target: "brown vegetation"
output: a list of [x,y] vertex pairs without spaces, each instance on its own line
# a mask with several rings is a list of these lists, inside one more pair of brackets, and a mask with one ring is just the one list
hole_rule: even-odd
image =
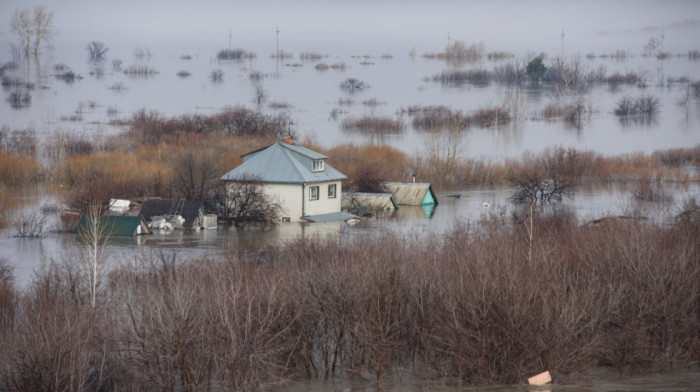
[[406,178],[406,171],[410,163],[409,157],[404,153],[390,146],[370,144],[362,145],[342,144],[323,151],[329,158],[329,163],[348,177],[343,186],[346,190],[362,192],[377,192],[381,190],[380,184],[385,181],[394,180],[402,180]]
[[700,230],[697,221],[683,220],[668,226],[638,219],[590,227],[578,227],[575,216],[556,214],[535,216],[531,258],[524,257],[530,245],[524,228],[495,215],[470,228],[459,226],[445,233],[417,240],[383,232],[340,243],[333,239],[300,240],[245,257],[232,253],[221,259],[202,259],[185,262],[168,253],[145,255],[135,263],[112,272],[95,308],[91,307],[84,284],[61,262],[39,272],[28,289],[15,291],[10,280],[0,278],[0,303],[3,309],[0,327],[0,382],[3,390],[58,389],[184,390],[209,389],[222,386],[234,391],[270,389],[292,377],[328,377],[358,374],[382,381],[399,369],[417,378],[464,384],[519,383],[542,369],[549,369],[558,384],[583,377],[595,366],[611,366],[626,372],[664,369],[700,359],[700,292],[696,281],[700,270],[697,240]]
[[404,125],[402,119],[397,119],[385,117],[381,117],[372,115],[367,115],[357,118],[347,118],[343,120],[341,126],[343,130],[355,131],[369,134],[378,135],[398,134],[404,132]]

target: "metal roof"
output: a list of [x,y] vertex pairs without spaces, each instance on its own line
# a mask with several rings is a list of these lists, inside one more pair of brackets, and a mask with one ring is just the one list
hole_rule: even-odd
[[426,196],[429,192],[435,205],[437,203],[437,199],[429,183],[408,183],[386,182],[381,184],[384,189],[392,194],[398,205],[412,205],[419,206],[425,203]]
[[[109,236],[132,236],[140,234],[153,234],[141,216],[119,216],[105,215],[103,216],[99,216],[99,221],[98,225],[105,228]],[[90,230],[90,223],[89,219],[93,219],[88,214],[84,214],[74,231],[75,234],[81,234]],[[141,232],[138,231],[139,225],[141,228]]]
[[326,156],[295,144],[279,142],[244,155],[244,163],[222,176],[221,181],[238,181],[255,179],[265,183],[276,183],[295,184],[324,182],[344,180],[346,176],[334,168],[324,162],[324,171],[312,171],[312,161],[317,160],[326,160]]
[[348,208],[355,201],[372,209],[376,210],[389,208],[394,209],[398,209],[398,204],[391,193],[375,193],[353,192],[343,192],[342,197],[342,204],[343,208]]

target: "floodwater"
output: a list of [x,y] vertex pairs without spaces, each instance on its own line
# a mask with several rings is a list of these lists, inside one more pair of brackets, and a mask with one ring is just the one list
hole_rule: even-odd
[[[696,99],[682,105],[684,83],[667,83],[672,79],[700,80],[700,62],[688,58],[687,51],[698,50],[700,2],[615,1],[569,2],[528,1],[480,2],[462,1],[352,1],[168,2],[127,0],[111,3],[77,0],[44,3],[55,13],[56,38],[52,50],[27,58],[5,51],[14,40],[5,24],[15,9],[26,7],[24,0],[7,0],[0,3],[0,65],[15,60],[19,67],[4,74],[34,84],[30,104],[15,108],[6,100],[16,88],[2,87],[0,105],[0,127],[35,130],[43,144],[59,133],[76,133],[94,139],[123,132],[123,128],[109,124],[143,108],[168,116],[215,113],[225,108],[239,105],[289,117],[294,133],[326,147],[341,143],[386,143],[411,154],[424,154],[438,135],[411,128],[411,118],[400,113],[412,105],[441,105],[468,113],[512,99],[518,102],[518,116],[510,125],[462,131],[458,149],[462,156],[496,160],[519,157],[527,151],[536,153],[553,146],[575,147],[612,155],[700,145],[700,105]],[[111,240],[109,249],[113,258],[127,258],[153,250],[175,251],[184,258],[231,252],[251,252],[297,238],[321,235],[350,239],[383,231],[437,235],[457,225],[477,221],[483,214],[512,211],[509,188],[469,189],[439,192],[439,205],[432,209],[402,207],[390,218],[364,220],[353,227],[344,223],[284,224],[267,231],[218,230],[187,234],[180,232]],[[607,74],[634,72],[642,76],[649,86],[595,86],[582,93],[562,97],[539,86],[510,87],[492,83],[485,85],[445,85],[430,79],[446,70],[493,69],[530,53],[545,53],[548,60],[562,55],[568,60],[578,57],[587,72],[604,68]],[[0,257],[9,259],[19,284],[26,284],[43,263],[68,257],[78,246],[74,235],[50,231],[56,216],[49,216],[48,233],[40,239],[15,238],[12,226],[0,230]],[[597,374],[585,383],[572,386],[553,385],[540,390],[565,391],[694,391],[700,384],[700,373],[695,370],[640,377]],[[575,211],[581,223],[607,215],[624,214],[630,207],[630,191],[624,184],[584,187],[562,204]],[[508,51],[515,58],[456,65],[422,57],[427,53],[442,52],[448,42],[483,43],[485,52]],[[340,125],[344,118],[364,115],[400,117],[406,125],[405,132],[380,138],[344,132]],[[651,122],[621,122],[613,113],[617,101],[626,96],[638,97],[644,93],[660,98],[660,109]],[[541,109],[559,99],[569,102],[581,97],[592,110],[578,127],[542,119]],[[293,391],[378,391],[372,381],[342,379],[333,382],[309,381],[292,384]],[[38,189],[11,195],[7,220],[57,200]],[[685,198],[700,195],[699,185],[671,186],[674,202],[659,206],[648,206],[648,213],[662,219],[675,211]],[[255,58],[242,61],[217,61],[217,51],[231,47],[257,53]],[[651,61],[641,54],[650,38],[658,39],[671,58]],[[89,63],[85,46],[95,39],[110,48],[103,62]],[[130,77],[111,65],[120,59],[122,69],[132,65],[151,67],[159,72],[147,77]],[[457,390],[453,386],[400,384],[385,386],[390,390]],[[257,108],[250,79],[251,74],[260,73],[266,100]],[[82,77],[69,84],[54,77],[56,64],[63,64]],[[352,93],[341,90],[340,85],[347,78],[357,78],[371,87]],[[525,391],[526,385],[470,388],[475,391]],[[293,54],[293,58],[278,60],[269,56],[278,49]],[[320,53],[322,58],[311,62],[300,59],[301,52]],[[624,49],[629,55],[621,60],[600,55]],[[343,64],[341,69],[316,70],[317,63]],[[209,78],[213,70],[223,70],[223,81],[215,82]]]
[[[209,255],[220,256],[231,253],[242,254],[254,254],[265,247],[277,245],[299,238],[329,237],[347,240],[381,232],[390,232],[411,235],[438,235],[459,226],[478,223],[481,218],[493,214],[502,214],[508,219],[516,207],[509,201],[511,188],[491,188],[439,192],[437,206],[402,206],[390,215],[379,218],[368,218],[355,225],[349,225],[343,222],[311,223],[283,223],[269,230],[247,230],[223,229],[186,233],[181,231],[161,232],[145,236],[111,238],[108,249],[112,259],[118,261],[129,261],[145,252],[159,251],[176,252],[182,260]],[[618,184],[581,186],[572,197],[566,199],[559,205],[545,208],[567,208],[575,214],[580,224],[605,216],[616,215],[629,215],[633,209],[644,216],[662,221],[677,213],[685,200],[700,194],[700,184],[681,185],[667,184],[665,189],[674,195],[670,203],[639,204],[631,201],[632,185]],[[6,257],[14,268],[16,280],[21,284],[29,283],[34,273],[43,263],[53,261],[58,262],[79,250],[79,244],[74,234],[56,232],[57,215],[47,214],[46,233],[42,238],[14,238],[15,230],[11,225],[0,231],[0,257]],[[17,215],[37,211],[43,206],[50,205],[58,201],[38,189],[33,190],[10,196],[13,200],[18,201],[7,220],[11,222]]]

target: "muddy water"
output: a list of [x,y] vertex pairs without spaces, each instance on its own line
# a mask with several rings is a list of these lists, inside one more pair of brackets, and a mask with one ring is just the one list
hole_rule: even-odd
[[[179,231],[157,233],[153,235],[111,239],[108,249],[114,260],[132,259],[146,252],[174,251],[183,259],[207,255],[221,256],[229,252],[246,254],[255,253],[267,246],[280,244],[301,237],[331,236],[341,239],[350,239],[385,231],[414,235],[439,235],[458,225],[477,223],[480,218],[493,214],[509,217],[515,207],[509,201],[510,189],[505,188],[445,191],[438,194],[439,205],[419,207],[402,206],[392,214],[381,218],[365,219],[353,226],[342,222],[314,223],[284,223],[268,230],[223,230],[186,233]],[[676,213],[686,198],[700,195],[700,185],[669,185],[668,189],[674,196],[673,203],[645,204],[632,203],[630,199],[630,188],[624,185],[613,184],[584,187],[580,188],[572,198],[565,200],[560,206],[544,208],[567,208],[575,213],[580,223],[611,215],[628,215],[633,207],[646,216],[663,221]],[[11,224],[0,231],[0,257],[6,257],[14,267],[16,279],[21,283],[26,283],[41,265],[52,260],[60,261],[78,250],[77,238],[74,234],[56,233],[57,215],[47,214],[46,235],[41,238],[14,238],[16,233]],[[10,222],[20,214],[38,212],[42,207],[57,202],[55,198],[38,189],[12,195],[13,207],[6,221]]]

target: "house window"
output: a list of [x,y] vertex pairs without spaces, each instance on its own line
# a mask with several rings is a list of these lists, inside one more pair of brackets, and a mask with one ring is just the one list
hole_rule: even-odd
[[328,197],[329,199],[336,198],[336,184],[332,184],[328,185]]
[[309,188],[309,200],[318,200],[319,198],[319,188],[318,186],[314,186]]
[[317,171],[323,171],[324,169],[324,161],[322,160],[313,160],[312,163],[312,171],[316,172]]

